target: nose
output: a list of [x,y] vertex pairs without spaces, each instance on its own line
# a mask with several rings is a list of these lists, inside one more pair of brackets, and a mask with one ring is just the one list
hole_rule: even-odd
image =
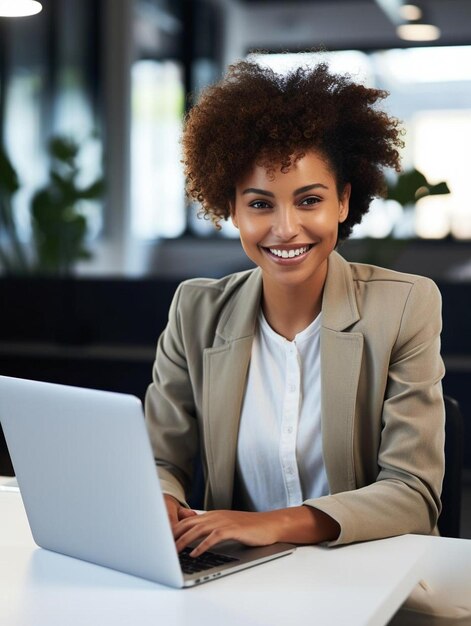
[[288,241],[294,238],[299,232],[300,225],[299,224],[299,217],[294,206],[285,205],[279,207],[274,213],[272,228],[273,234],[281,241]]

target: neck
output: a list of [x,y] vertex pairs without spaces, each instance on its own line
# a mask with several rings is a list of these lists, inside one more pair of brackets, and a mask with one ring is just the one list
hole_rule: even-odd
[[263,288],[262,305],[265,318],[273,330],[290,341],[300,332],[306,328],[321,312],[323,290],[327,272],[327,266],[325,272],[314,281],[304,284],[292,286],[274,282],[263,276]]

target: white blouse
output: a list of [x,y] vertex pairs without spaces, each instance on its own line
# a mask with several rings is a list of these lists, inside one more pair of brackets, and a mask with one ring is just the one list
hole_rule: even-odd
[[277,334],[269,325],[261,310],[253,343],[246,390],[243,402],[239,430],[237,454],[237,464],[238,504],[249,510],[263,511],[301,505],[305,499],[327,495],[329,491],[322,450],[321,424],[320,315],[291,341]]

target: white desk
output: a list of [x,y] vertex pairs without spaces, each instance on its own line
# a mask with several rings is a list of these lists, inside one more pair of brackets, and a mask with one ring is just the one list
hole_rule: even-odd
[[[175,590],[37,548],[33,542],[19,493],[0,491],[0,625],[5,626],[154,626],[162,624],[166,626],[286,626],[290,624],[315,624],[319,626],[378,626],[386,624],[422,576],[426,553],[434,545],[446,546],[444,542],[457,542],[461,545],[462,540],[445,540],[411,535],[339,548],[303,547],[291,555],[195,588]],[[463,542],[469,549],[471,542]]]

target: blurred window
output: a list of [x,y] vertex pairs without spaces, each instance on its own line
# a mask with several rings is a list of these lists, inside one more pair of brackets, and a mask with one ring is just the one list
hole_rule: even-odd
[[33,193],[43,182],[47,174],[47,161],[44,154],[44,147],[40,133],[41,123],[41,112],[38,103],[43,86],[39,68],[29,69],[12,73],[6,90],[5,107],[5,119],[9,122],[4,125],[4,140],[7,153],[18,175],[20,187],[13,199],[14,210],[20,238],[25,241],[30,237],[31,229],[29,204]]
[[133,235],[142,239],[154,239],[160,237],[177,237],[182,234],[186,227],[186,217],[184,191],[184,183],[179,142],[182,128],[182,120],[184,108],[184,89],[180,64],[172,60],[157,61],[153,60],[141,60],[134,63],[132,68],[131,147],[131,220]]

